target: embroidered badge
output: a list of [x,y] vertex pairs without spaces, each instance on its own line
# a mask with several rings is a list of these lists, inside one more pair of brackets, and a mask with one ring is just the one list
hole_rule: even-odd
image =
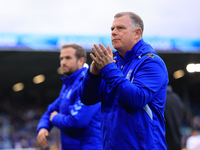
[[69,99],[72,91],[72,89],[70,89],[66,96],[67,99]]
[[129,70],[129,71],[126,76],[126,79],[130,80],[131,74],[133,70]]

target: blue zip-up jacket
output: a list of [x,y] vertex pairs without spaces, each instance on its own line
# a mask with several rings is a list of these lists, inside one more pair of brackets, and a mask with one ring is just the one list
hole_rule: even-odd
[[116,54],[116,63],[111,63],[107,65],[100,70],[100,75],[93,75],[88,71],[81,86],[80,91],[81,100],[84,104],[89,105],[94,104],[101,101],[102,115],[102,128],[103,148],[106,150],[166,150],[165,129],[164,109],[165,105],[168,80],[168,73],[164,62],[157,54],[150,45],[141,40],[130,50],[125,53],[124,61],[117,51]]
[[[42,128],[46,128],[50,132],[53,126],[59,128],[61,132],[61,140],[62,150],[102,150],[101,124],[101,102],[94,105],[88,106],[82,104],[80,98],[79,93],[79,89],[82,80],[87,70],[86,68],[82,68],[72,74],[72,75],[62,78],[63,84],[59,97],[51,104],[48,107],[48,109],[41,118],[37,128],[37,133]],[[53,117],[52,123],[50,120],[49,122],[50,114],[54,111],[58,111],[59,113]]]

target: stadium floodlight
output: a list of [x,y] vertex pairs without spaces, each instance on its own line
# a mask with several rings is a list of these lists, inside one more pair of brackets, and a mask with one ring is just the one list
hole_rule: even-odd
[[200,64],[198,63],[199,64],[190,63],[192,64],[188,64],[186,67],[186,69],[189,73],[200,72]]
[[33,83],[38,84],[44,82],[45,78],[45,76],[41,74],[36,76],[33,78]]
[[182,78],[185,74],[183,70],[178,70],[173,73],[173,77],[176,79]]
[[21,82],[14,84],[12,89],[14,90],[12,91],[18,92],[24,89],[24,84]]

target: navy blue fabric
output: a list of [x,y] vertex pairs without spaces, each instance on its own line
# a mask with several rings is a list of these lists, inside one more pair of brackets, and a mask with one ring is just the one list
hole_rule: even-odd
[[[164,109],[165,105],[168,80],[168,73],[164,62],[157,54],[150,45],[142,40],[140,40],[131,50],[126,52],[124,59],[116,52],[116,56],[114,59],[118,62],[109,64],[100,70],[100,75],[93,75],[88,71],[84,79],[80,89],[80,94],[82,103],[89,105],[97,103],[101,101],[102,113],[102,128],[103,148],[106,150],[121,150],[123,149],[128,150],[132,149],[137,150],[166,150],[165,129]],[[144,108],[147,105],[152,114],[152,119]],[[154,57],[145,56],[148,53],[152,53]]]
[[[59,96],[53,103],[49,105],[47,110],[40,120],[37,129],[38,133],[41,128],[45,128],[50,131],[52,128],[54,126],[60,129],[61,133],[61,138],[62,150],[71,150],[69,149],[78,150],[102,150],[101,126],[101,102],[94,105],[88,106],[82,104],[80,98],[79,93],[79,89],[82,80],[87,70],[86,68],[82,68],[71,75],[66,77],[62,78],[63,83],[62,89]],[[49,120],[50,115],[53,111],[57,111],[60,113],[53,117],[52,123]]]

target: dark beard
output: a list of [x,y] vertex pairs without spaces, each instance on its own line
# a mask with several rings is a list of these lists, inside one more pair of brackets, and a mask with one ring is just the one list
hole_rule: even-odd
[[74,72],[66,72],[68,73],[63,73],[64,76],[69,76]]

